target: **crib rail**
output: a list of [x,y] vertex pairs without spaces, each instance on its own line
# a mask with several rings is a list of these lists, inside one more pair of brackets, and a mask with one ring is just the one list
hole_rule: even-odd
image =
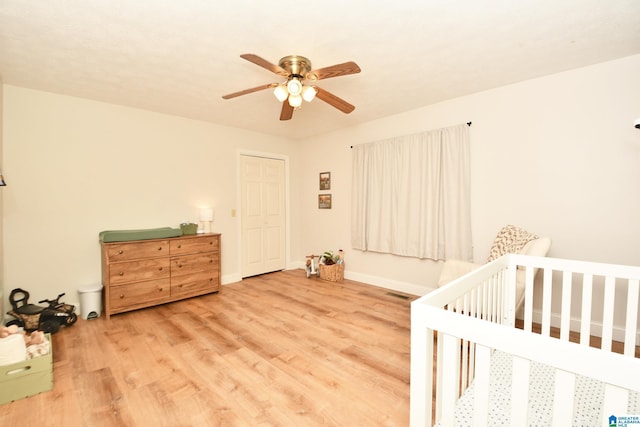
[[[637,341],[640,268],[633,267],[517,255],[507,255],[474,271],[412,303],[411,360],[411,426],[428,426],[434,417],[442,426],[452,425],[456,401],[469,385],[474,381],[474,425],[488,425],[489,366],[492,352],[497,350],[513,355],[513,374],[511,396],[511,425],[527,425],[528,368],[533,360],[556,368],[553,425],[571,425],[573,402],[573,386],[577,374],[593,378],[606,384],[603,417],[616,413],[625,415],[628,390],[640,391],[640,359],[634,357]],[[516,281],[524,279],[524,329],[515,328],[516,302]],[[615,300],[626,299],[624,321],[614,324]],[[624,345],[624,354],[611,353],[614,330],[621,334]],[[603,337],[599,348],[590,346],[589,336],[594,334]],[[540,281],[541,295],[534,295],[535,273]],[[579,343],[570,342],[570,330],[580,335]],[[580,294],[580,307],[572,307],[575,292]],[[533,333],[534,322],[541,324],[541,332]],[[553,328],[559,329],[558,337],[552,337]]]

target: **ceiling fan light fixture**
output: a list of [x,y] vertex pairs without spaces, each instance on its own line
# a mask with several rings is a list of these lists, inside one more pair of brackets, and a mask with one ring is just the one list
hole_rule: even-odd
[[302,104],[302,97],[299,95],[290,94],[288,100],[290,106],[294,108],[299,108]]
[[274,92],[275,97],[281,102],[284,102],[287,98],[289,94],[287,88],[288,87],[284,84],[280,84],[275,87]]
[[300,82],[298,78],[294,77],[287,83],[287,88],[290,95],[296,95],[296,96],[301,94],[303,87],[302,83]]
[[359,73],[361,68],[354,62],[350,61],[322,68],[314,69],[309,59],[298,55],[291,55],[281,58],[277,65],[255,54],[241,54],[240,57],[281,77],[280,82],[269,83],[235,92],[222,96],[223,99],[230,99],[267,89],[273,90],[274,96],[282,103],[280,116],[280,120],[291,120],[294,109],[299,109],[304,101],[310,102],[317,97],[324,102],[346,114],[351,113],[355,108],[352,104],[315,85],[316,81]]
[[317,93],[316,87],[312,86],[306,86],[303,88],[302,95],[303,99],[307,102],[311,102],[315,97]]

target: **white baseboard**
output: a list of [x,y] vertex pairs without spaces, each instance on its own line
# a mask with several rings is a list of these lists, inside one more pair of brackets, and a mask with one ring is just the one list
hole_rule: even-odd
[[[411,283],[398,281],[381,277],[359,273],[351,272],[345,269],[344,277],[347,279],[374,286],[386,288],[394,291],[401,292],[412,295],[421,296],[425,295],[433,289]],[[291,263],[286,269],[304,269],[305,265],[303,261],[296,263]]]
[[221,284],[224,285],[242,281],[242,277],[240,273],[233,273],[235,274],[223,275],[221,278]]
[[422,296],[426,294],[433,289],[418,285],[375,276],[358,273],[352,273],[345,270],[345,278],[367,284],[413,295]]

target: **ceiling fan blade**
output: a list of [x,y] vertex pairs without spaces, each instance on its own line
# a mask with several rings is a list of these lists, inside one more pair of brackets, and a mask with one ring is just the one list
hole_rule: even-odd
[[331,66],[314,70],[307,74],[306,78],[312,80],[320,80],[335,77],[358,73],[362,70],[359,67],[355,62],[350,61],[344,63]]
[[352,112],[356,107],[349,103],[327,91],[316,86],[317,92],[316,97],[320,99],[343,112],[347,114]]
[[276,74],[286,77],[290,74],[285,70],[279,66],[272,63],[254,54],[242,54],[241,57],[242,58],[257,65],[266,69]]
[[229,94],[222,96],[223,99],[229,99],[240,96],[259,91],[277,86],[277,83],[272,83],[264,85],[263,85],[248,89],[247,89]]
[[289,103],[286,99],[283,103],[283,104],[280,116],[280,120],[290,120],[292,117],[294,109]]

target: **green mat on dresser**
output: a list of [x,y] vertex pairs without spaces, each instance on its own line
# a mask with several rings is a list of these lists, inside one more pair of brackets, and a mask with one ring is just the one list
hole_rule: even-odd
[[142,240],[162,238],[178,237],[182,235],[182,231],[180,228],[162,227],[160,228],[128,230],[119,230],[101,231],[99,234],[99,240],[105,243],[125,241]]

